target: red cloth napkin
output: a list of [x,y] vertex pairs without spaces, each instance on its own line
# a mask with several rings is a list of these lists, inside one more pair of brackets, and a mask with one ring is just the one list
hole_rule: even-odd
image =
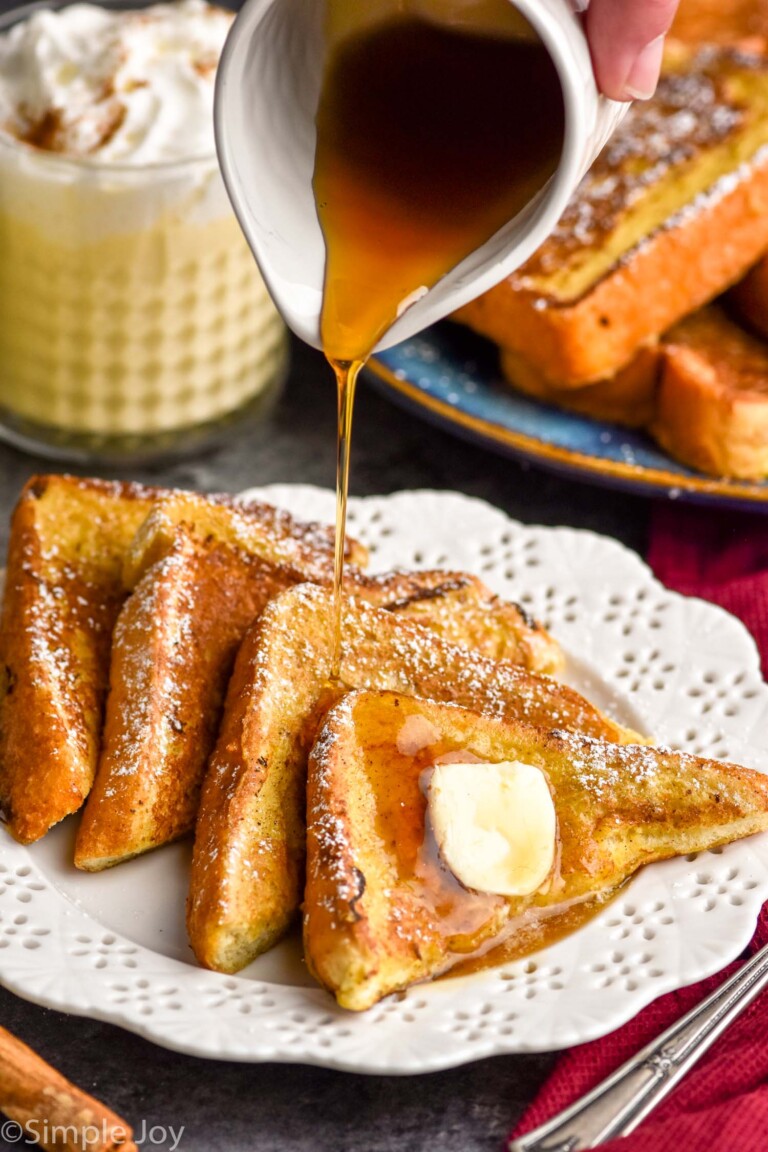
[[[763,1152],[768,1148],[768,993],[762,994],[726,1032],[666,1100],[631,1136],[600,1146],[612,1152]],[[768,668],[768,520],[758,515],[727,513],[667,504],[654,508],[648,559],[658,578],[671,589],[713,601],[740,618],[751,631],[760,649],[764,673]],[[602,1039],[573,1049],[564,1054],[512,1135],[517,1137],[545,1121],[596,1085],[622,1063],[710,993],[741,964],[739,960],[711,978],[658,999],[627,1024]],[[768,943],[768,903],[763,909],[749,951]]]

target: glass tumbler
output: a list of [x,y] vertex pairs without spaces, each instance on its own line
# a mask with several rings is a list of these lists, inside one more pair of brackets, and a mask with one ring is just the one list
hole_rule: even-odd
[[[57,458],[109,461],[187,451],[224,434],[236,417],[263,409],[280,384],[286,361],[286,334],[230,206],[215,155],[144,165],[102,163],[41,151],[0,132],[0,437]],[[8,13],[0,22],[0,33],[41,6],[34,5]]]

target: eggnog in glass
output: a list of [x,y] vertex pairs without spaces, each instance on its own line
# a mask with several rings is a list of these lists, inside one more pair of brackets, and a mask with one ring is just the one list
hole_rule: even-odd
[[74,3],[60,8],[37,4],[8,14],[0,24],[0,428],[4,437],[55,455],[104,459],[151,454],[201,443],[245,410],[258,410],[274,391],[285,362],[285,330],[257,270],[226,195],[213,148],[212,109],[216,65],[233,15],[199,0],[139,7]]

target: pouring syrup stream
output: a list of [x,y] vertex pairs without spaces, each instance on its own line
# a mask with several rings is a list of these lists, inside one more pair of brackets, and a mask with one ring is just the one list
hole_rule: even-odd
[[[318,108],[314,193],[327,251],[321,330],[324,350],[336,375],[338,390],[338,444],[333,677],[338,678],[340,661],[344,547],[352,418],[356,380],[365,361],[405,308],[481,245],[528,204],[556,168],[562,145],[564,117],[561,89],[552,60],[530,30],[507,0],[442,0],[424,15],[409,15],[402,0],[329,0],[329,15],[345,33],[330,49]],[[482,9],[482,28],[466,26],[467,9]]]
[[335,681],[340,678],[344,565],[351,442],[351,432],[355,393],[358,375],[364,364],[363,359],[352,362],[331,361],[337,383],[337,444],[334,585],[333,650],[330,676]]

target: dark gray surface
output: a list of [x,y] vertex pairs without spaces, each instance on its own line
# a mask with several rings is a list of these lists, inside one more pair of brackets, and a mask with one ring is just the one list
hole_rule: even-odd
[[[500,1148],[504,1136],[546,1074],[554,1057],[500,1057],[443,1073],[406,1079],[355,1076],[296,1066],[247,1066],[210,1062],[166,1052],[114,1027],[39,1009],[0,990],[0,1020],[81,1086],[96,1093],[135,1126],[184,1127],[179,1152],[272,1152],[401,1152],[486,1152]],[[354,433],[352,491],[362,495],[416,487],[453,488],[487,499],[522,521],[587,527],[613,535],[639,551],[644,549],[649,505],[643,500],[562,480],[487,453],[409,418],[363,383],[360,390]],[[238,490],[255,483],[299,481],[330,486],[333,481],[335,400],[330,376],[319,355],[297,346],[287,387],[271,417],[253,433],[233,435],[230,445],[198,461],[121,473],[124,477],[210,490]],[[0,446],[0,482],[3,508],[9,511],[23,482],[36,471],[54,471],[48,464]],[[2,515],[2,548],[7,540],[7,518]],[[143,1147],[170,1148],[171,1140]],[[1,1149],[19,1148],[0,1139]]]
[[[73,1081],[102,1098],[138,1130],[144,1118],[148,1127],[184,1128],[178,1152],[405,1152],[498,1152],[509,1126],[548,1071],[552,1056],[490,1059],[447,1072],[412,1078],[364,1077],[290,1065],[243,1065],[215,1063],[166,1052],[116,1028],[35,1008],[1,992],[0,1019]],[[154,1148],[170,1149],[171,1137]],[[15,1147],[0,1141],[3,1150]]]

